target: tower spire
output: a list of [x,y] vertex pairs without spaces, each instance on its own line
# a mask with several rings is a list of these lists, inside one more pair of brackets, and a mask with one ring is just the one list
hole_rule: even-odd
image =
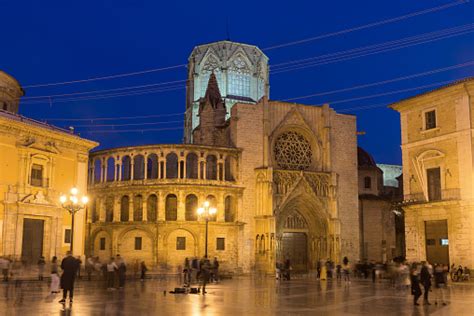
[[222,106],[222,99],[215,74],[212,72],[209,78],[208,84],[204,98],[206,102],[208,102],[213,108],[217,108],[220,103]]

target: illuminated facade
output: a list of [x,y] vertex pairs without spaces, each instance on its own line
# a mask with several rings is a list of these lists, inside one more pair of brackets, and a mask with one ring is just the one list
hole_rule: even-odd
[[[88,253],[103,258],[119,253],[130,260],[145,259],[149,265],[176,271],[186,257],[200,257],[205,254],[204,220],[197,218],[197,208],[208,199],[217,209],[216,218],[209,223],[209,256],[220,258],[222,270],[237,272],[274,271],[275,262],[290,259],[295,270],[304,271],[315,268],[317,261],[331,259],[339,263],[344,255],[353,260],[359,259],[359,228],[358,224],[356,120],[354,116],[339,114],[328,106],[312,106],[268,100],[266,59],[257,48],[237,43],[220,42],[196,47],[190,60],[190,75],[197,88],[188,92],[186,120],[190,119],[192,113],[199,118],[195,126],[187,125],[185,133],[186,143],[182,145],[156,145],[119,148],[99,151],[91,154],[89,170],[89,189],[92,201],[88,212]],[[212,55],[222,61],[234,56],[245,59],[249,68],[255,57],[266,67],[261,73],[264,90],[258,93],[256,77],[251,77],[250,100],[240,100],[230,94],[233,88],[225,88],[228,77],[213,67],[204,81],[197,73]],[[228,46],[236,53],[223,58],[220,54],[228,51]],[[221,52],[213,50],[222,46],[227,48]]]
[[474,126],[474,80],[471,78],[395,103],[391,107],[400,113],[401,125],[404,201],[401,205],[405,213],[406,253],[408,260],[427,260],[433,263],[457,264],[470,267],[474,265],[473,253],[474,249],[474,175],[473,164],[474,142],[472,130]]
[[[11,77],[0,71],[0,103],[3,107],[0,112],[0,255],[35,263],[42,254],[48,261],[53,255],[62,256],[69,249],[70,241],[71,217],[59,204],[59,194],[68,192],[75,185],[82,193],[87,191],[87,163],[89,150],[98,145],[97,143],[81,138],[67,131],[18,115],[18,97],[24,94],[19,84]],[[85,222],[84,209],[76,215],[74,242],[74,255],[84,255]]]

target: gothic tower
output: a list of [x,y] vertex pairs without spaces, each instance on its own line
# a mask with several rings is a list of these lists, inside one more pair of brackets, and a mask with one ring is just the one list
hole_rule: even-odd
[[235,103],[256,103],[264,96],[269,96],[268,63],[268,58],[259,48],[255,46],[227,41],[221,41],[202,45],[194,48],[189,58],[188,67],[188,77],[185,122],[184,143],[193,143],[193,131],[199,124],[200,118],[198,114],[200,107],[199,100],[205,96],[211,72],[215,74],[218,88],[226,111],[225,115],[226,119],[230,117],[230,110]]

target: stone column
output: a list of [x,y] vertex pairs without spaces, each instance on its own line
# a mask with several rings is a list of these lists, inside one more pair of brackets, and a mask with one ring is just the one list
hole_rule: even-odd
[[144,179],[148,179],[148,160],[147,156],[144,155],[144,169],[143,173],[144,175]]
[[113,208],[114,210],[113,221],[116,222],[120,222],[120,203],[121,197],[119,196],[114,196],[114,204]]
[[147,198],[146,196],[142,196],[142,210],[143,214],[142,217],[142,221],[148,221],[147,216]]
[[118,170],[117,182],[118,181],[122,181],[122,165],[121,161],[117,164]]
[[159,191],[157,196],[158,200],[157,217],[159,221],[164,221],[165,219],[165,199],[164,195],[162,191]]
[[225,210],[224,195],[223,193],[219,193],[216,197],[217,200],[216,203],[217,210],[216,219],[219,222],[225,222]]
[[107,182],[108,169],[108,165],[107,160],[105,160],[104,171],[103,182]]
[[178,200],[177,207],[177,220],[180,221],[184,221],[185,219],[185,194],[183,191],[179,191],[177,196]]
[[131,159],[130,166],[130,180],[134,180],[134,159],[131,158],[130,161]]
[[133,221],[134,205],[134,197],[135,196],[131,195],[129,197],[129,222]]

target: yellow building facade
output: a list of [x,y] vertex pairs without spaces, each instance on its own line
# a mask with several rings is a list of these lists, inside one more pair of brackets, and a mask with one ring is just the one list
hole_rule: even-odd
[[[0,151],[0,256],[7,256],[27,262],[36,262],[42,254],[48,261],[53,256],[62,256],[70,247],[71,215],[59,205],[59,195],[69,192],[72,187],[76,187],[84,194],[87,190],[88,153],[97,143],[79,137],[68,131],[17,115],[19,98],[24,93],[17,81],[7,74],[0,72]],[[85,209],[76,214],[74,234],[74,255],[84,255],[85,221]]]
[[470,78],[396,103],[390,106],[400,113],[402,148],[404,200],[402,204],[405,218],[406,255],[408,260],[414,261],[427,260],[433,263],[456,264],[472,267],[474,263],[474,154],[474,79]]

